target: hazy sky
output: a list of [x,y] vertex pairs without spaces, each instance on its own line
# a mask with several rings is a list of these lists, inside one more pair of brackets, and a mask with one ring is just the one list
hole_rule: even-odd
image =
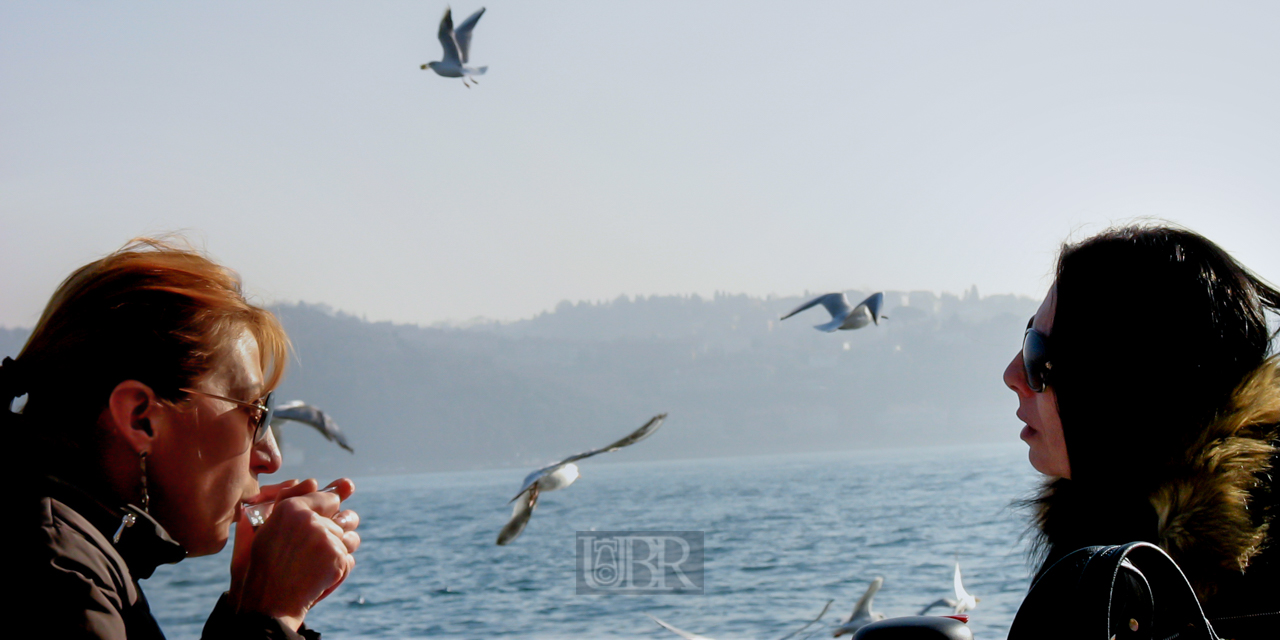
[[[4,2],[0,10],[0,326],[31,326],[55,285],[73,269],[139,235],[182,229],[240,274],[263,301],[318,301],[374,319],[416,322],[529,316],[567,299],[723,291],[759,294],[852,288],[920,289],[1042,295],[1057,243],[1135,216],[1161,216],[1207,234],[1272,282],[1280,278],[1280,6],[1275,3],[1043,2],[491,2],[475,33],[471,60],[491,67],[473,90],[417,67],[441,56],[435,33],[444,2]],[[479,6],[458,4],[459,21]]]

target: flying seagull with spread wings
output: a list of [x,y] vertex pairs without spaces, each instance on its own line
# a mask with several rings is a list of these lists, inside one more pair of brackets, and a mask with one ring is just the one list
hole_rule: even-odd
[[931,609],[938,606],[953,607],[953,615],[959,615],[975,608],[980,598],[969,593],[962,584],[960,568],[957,561],[955,567],[953,581],[953,587],[956,598],[942,598],[926,606],[918,615],[924,615]]
[[520,535],[530,519],[540,494],[564,488],[570,485],[579,478],[580,474],[575,462],[598,454],[611,452],[636,443],[650,436],[661,426],[667,415],[663,413],[653,417],[644,425],[627,436],[607,446],[571,456],[533,472],[525,478],[522,488],[510,502],[515,502],[511,519],[502,529],[497,539],[497,545],[506,545]]
[[855,605],[851,617],[833,632],[833,637],[838,637],[844,634],[852,634],[862,627],[885,618],[884,613],[871,611],[873,597],[879,591],[883,584],[883,577],[876,577]]
[[803,304],[780,318],[784,320],[821,303],[831,315],[833,320],[825,324],[815,325],[816,329],[827,332],[833,332],[837,330],[852,330],[864,327],[873,323],[878,325],[880,319],[888,317],[880,314],[880,309],[883,303],[883,292],[876,292],[854,307],[850,305],[847,296],[843,293],[831,293],[819,296]]
[[270,425],[274,431],[279,432],[279,428],[284,422],[289,421],[305,424],[314,428],[329,441],[334,442],[342,448],[352,453],[355,453],[344,435],[334,420],[321,410],[300,400],[296,400],[275,407],[271,418]]
[[[713,639],[677,628],[650,614],[645,613],[660,626],[687,640],[711,640]],[[781,640],[787,640],[796,636],[812,625],[818,622],[827,612],[833,602],[829,600],[817,616],[798,629],[780,639]]]
[[483,75],[487,70],[487,66],[474,67],[466,66],[469,60],[469,50],[472,32],[485,10],[481,8],[455,29],[452,22],[451,9],[447,8],[439,26],[438,37],[443,49],[443,60],[423,64],[420,68],[425,70],[429,68],[442,77],[455,78],[462,78],[464,85],[470,88],[470,83],[476,83],[474,76]]

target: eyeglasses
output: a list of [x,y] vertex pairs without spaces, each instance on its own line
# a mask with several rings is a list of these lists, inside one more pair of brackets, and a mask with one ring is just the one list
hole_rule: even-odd
[[1043,392],[1048,384],[1048,377],[1052,367],[1048,357],[1048,336],[1032,328],[1033,317],[1028,323],[1024,336],[1022,351],[1024,370],[1028,385],[1034,392]]
[[246,402],[219,395],[188,388],[180,388],[179,391],[200,395],[225,401],[250,409],[250,415],[254,426],[253,442],[258,443],[264,439],[269,428],[275,409],[273,398],[274,392],[270,392],[258,403]]

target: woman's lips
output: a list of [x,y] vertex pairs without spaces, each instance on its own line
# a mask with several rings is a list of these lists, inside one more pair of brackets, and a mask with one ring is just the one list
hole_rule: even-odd
[[1023,416],[1020,411],[1016,413],[1017,418],[1024,424],[1024,428],[1020,431],[1020,440],[1026,441],[1035,435],[1036,431]]

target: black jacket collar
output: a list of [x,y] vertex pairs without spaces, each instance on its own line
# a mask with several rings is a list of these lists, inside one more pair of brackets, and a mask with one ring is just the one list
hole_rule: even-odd
[[127,504],[120,508],[111,508],[87,492],[56,477],[46,476],[45,481],[47,495],[69,506],[91,523],[115,548],[126,563],[130,572],[135,579],[145,579],[151,576],[159,565],[175,563],[184,559],[187,553],[183,546],[172,539],[161,525],[145,511],[131,504]]

